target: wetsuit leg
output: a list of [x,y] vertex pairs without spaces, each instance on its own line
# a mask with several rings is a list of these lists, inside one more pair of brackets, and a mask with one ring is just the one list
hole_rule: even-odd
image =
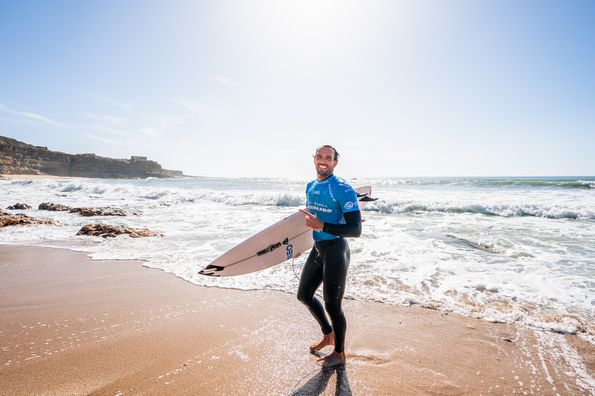
[[320,254],[323,262],[323,285],[325,305],[326,311],[330,316],[335,338],[335,351],[343,353],[346,329],[346,321],[345,316],[342,310],[342,301],[345,290],[346,280],[350,259],[350,252],[348,244],[346,240],[342,238],[337,238],[320,250]]
[[304,266],[301,276],[297,296],[298,300],[306,305],[321,327],[323,334],[330,334],[333,330],[325,313],[323,305],[318,298],[314,297],[316,291],[323,281],[323,267],[316,247],[313,247]]

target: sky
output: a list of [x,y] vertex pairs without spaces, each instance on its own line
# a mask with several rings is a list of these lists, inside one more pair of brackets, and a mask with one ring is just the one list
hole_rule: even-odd
[[198,176],[314,177],[312,155],[318,145],[332,144],[342,155],[335,173],[342,177],[595,175],[595,1],[505,0],[386,0],[214,1],[149,0],[57,1],[0,0],[0,135],[59,151],[126,158],[132,155],[147,156],[167,168]]

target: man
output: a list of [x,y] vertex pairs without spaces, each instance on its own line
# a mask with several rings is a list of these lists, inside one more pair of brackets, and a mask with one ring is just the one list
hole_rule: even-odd
[[[306,225],[313,230],[314,246],[310,253],[303,269],[298,290],[298,299],[306,305],[319,324],[323,334],[322,340],[309,348],[314,353],[329,345],[334,345],[334,351],[320,361],[326,368],[345,364],[344,346],[346,327],[346,321],[341,305],[345,289],[347,272],[350,260],[350,251],[345,237],[359,237],[361,233],[361,216],[355,190],[344,180],[332,174],[338,162],[339,154],[333,146],[325,145],[318,148],[314,157],[314,163],[317,174],[317,179],[309,183],[306,188],[307,202],[307,210],[301,210],[306,216]],[[322,282],[325,307],[314,295]],[[326,316],[330,316],[330,323]]]

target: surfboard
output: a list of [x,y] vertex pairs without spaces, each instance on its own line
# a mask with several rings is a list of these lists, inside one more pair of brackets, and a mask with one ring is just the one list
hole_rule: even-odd
[[[305,226],[305,215],[299,211],[261,231],[237,245],[216,259],[200,271],[199,274],[216,277],[242,275],[262,270],[281,263],[299,255],[313,247],[313,241],[312,230]],[[376,200],[370,197],[372,191],[371,186],[356,187],[360,209],[368,202]]]

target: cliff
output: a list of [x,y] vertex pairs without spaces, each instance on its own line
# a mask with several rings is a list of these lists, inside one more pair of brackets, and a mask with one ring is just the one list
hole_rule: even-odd
[[163,169],[157,162],[149,160],[144,157],[133,157],[129,160],[125,159],[116,159],[103,157],[92,154],[68,154],[49,150],[45,147],[34,146],[9,138],[0,136],[0,174],[28,174],[100,178],[143,178],[152,177],[163,178],[184,176],[181,171]]

